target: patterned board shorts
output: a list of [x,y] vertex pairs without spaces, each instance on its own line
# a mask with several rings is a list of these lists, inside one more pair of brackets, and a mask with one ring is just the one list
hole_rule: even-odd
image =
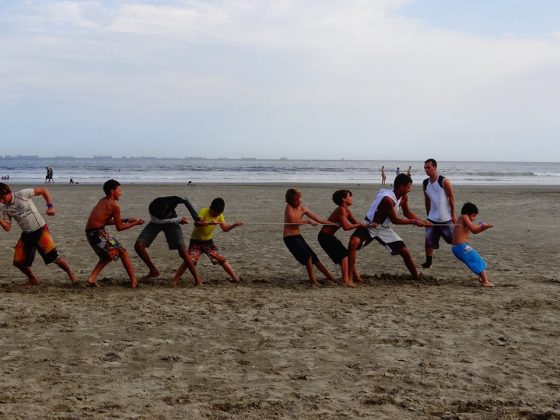
[[44,225],[43,227],[32,232],[22,232],[22,233],[15,247],[13,265],[20,267],[31,267],[37,250],[42,257],[46,265],[58,260],[59,256],[56,246],[51,236],[47,225]]
[[188,253],[192,260],[195,265],[197,264],[202,254],[206,254],[209,258],[212,264],[221,264],[226,261],[225,257],[221,255],[214,243],[213,240],[205,241],[195,240],[191,239],[189,244]]
[[119,258],[126,250],[115,237],[114,237],[104,228],[99,228],[86,231],[86,234],[88,242],[100,259],[108,259],[115,260]]

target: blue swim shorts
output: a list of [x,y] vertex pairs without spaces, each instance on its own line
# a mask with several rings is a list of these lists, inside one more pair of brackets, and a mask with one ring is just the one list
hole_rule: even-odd
[[475,249],[471,247],[468,243],[462,243],[452,247],[452,251],[455,256],[460,260],[466,264],[475,274],[480,275],[480,273],[486,269],[486,263],[480,256]]

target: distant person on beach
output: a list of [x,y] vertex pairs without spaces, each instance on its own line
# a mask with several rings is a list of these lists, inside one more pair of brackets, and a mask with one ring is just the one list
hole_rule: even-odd
[[400,167],[397,167],[395,171],[395,176],[398,176],[400,173]]
[[[314,226],[321,224],[330,224],[329,221],[321,219],[304,206],[302,200],[302,193],[295,189],[289,188],[285,195],[286,207],[285,205],[284,220],[283,239],[286,246],[298,262],[306,267],[311,287],[318,287],[319,285],[315,276],[313,266],[315,265],[326,277],[328,281],[334,283],[334,279],[332,275],[322,263],[303,238],[300,232],[300,226],[307,224]],[[302,219],[304,215],[309,219]]]
[[494,287],[494,284],[488,281],[486,271],[486,263],[475,250],[469,245],[468,241],[470,233],[477,234],[493,227],[493,225],[485,223],[475,224],[473,223],[478,214],[478,210],[477,206],[467,201],[461,209],[461,215],[458,222],[454,227],[452,252],[457,258],[467,265],[469,269],[479,276],[479,281],[483,287]]
[[411,166],[409,166],[406,173],[408,176],[412,178],[412,170]]
[[189,180],[187,184],[187,186],[195,186],[197,185],[193,182]]
[[47,171],[45,179],[45,183],[54,183],[53,176],[53,168],[49,166],[50,167],[46,167],[46,171]]
[[[419,273],[413,258],[402,239],[393,231],[390,224],[406,225],[410,224],[421,227],[429,226],[430,222],[419,219],[410,209],[408,203],[408,195],[412,187],[412,179],[405,174],[400,174],[394,179],[394,190],[381,189],[372,203],[364,219],[367,224],[374,222],[379,226],[370,226],[366,228],[358,228],[350,238],[349,249],[349,271],[355,270],[356,256],[357,250],[365,247],[375,239],[391,251],[391,255],[401,255],[414,280],[419,280]],[[397,214],[399,207],[403,210],[404,218],[398,217]],[[362,278],[356,278],[355,281],[363,282]]]
[[439,174],[437,167],[437,163],[435,159],[430,158],[425,161],[424,166],[425,171],[428,176],[423,182],[423,188],[425,199],[425,205],[427,218],[433,225],[425,229],[425,248],[426,260],[422,265],[423,268],[430,268],[432,264],[434,249],[438,249],[440,238],[443,238],[448,244],[452,244],[453,225],[456,221],[455,212],[455,201],[451,182],[445,177]]
[[39,280],[31,270],[31,268],[37,250],[46,264],[55,263],[66,272],[72,284],[78,283],[77,277],[65,259],[59,255],[46,223],[36,208],[32,200],[33,197],[40,195],[45,199],[47,209],[46,214],[50,216],[55,216],[55,209],[49,191],[45,188],[24,189],[14,193],[6,183],[0,183],[0,202],[2,202],[0,224],[5,231],[10,231],[12,226],[11,220],[15,219],[22,231],[21,235],[15,247],[13,264],[27,276],[28,280],[27,285],[39,285]]
[[[137,239],[134,247],[136,252],[149,269],[149,273],[140,280],[144,280],[159,277],[160,273],[152,262],[147,250],[160,232],[164,232],[169,250],[177,250],[180,256],[193,276],[197,284],[201,282],[196,270],[188,253],[188,250],[183,238],[183,233],[180,225],[189,223],[187,217],[178,217],[176,207],[180,204],[184,204],[194,220],[199,222],[200,218],[188,199],[175,196],[168,196],[154,199],[149,206],[149,211],[151,220],[144,228]],[[180,279],[180,275],[174,277],[174,285],[177,285]]]
[[[238,220],[231,224],[226,223],[224,215],[225,201],[221,198],[215,198],[211,203],[209,207],[202,208],[198,213],[198,219],[195,223],[195,227],[191,235],[188,252],[194,266],[196,266],[202,254],[206,254],[209,258],[212,264],[219,264],[226,272],[230,276],[233,283],[238,283],[240,279],[224,256],[220,253],[213,240],[213,233],[218,224],[223,232],[228,232],[235,228],[244,224],[243,222]],[[174,279],[174,283],[178,284],[181,276],[189,265],[184,261],[179,268]],[[195,285],[198,286],[202,285],[200,278],[195,277]]]
[[349,274],[348,265],[348,251],[335,235],[335,234],[341,226],[344,231],[352,230],[360,227],[364,228],[368,226],[364,223],[359,223],[355,218],[349,208],[352,204],[352,193],[348,190],[338,190],[333,194],[332,199],[334,203],[338,206],[331,214],[327,220],[329,224],[323,226],[318,235],[318,242],[322,248],[335,264],[340,265],[342,274],[343,284],[349,287],[356,287],[351,278],[360,278],[354,266],[354,272]]
[[122,193],[120,183],[113,179],[104,182],[103,189],[105,197],[99,200],[97,204],[91,212],[86,225],[86,235],[88,242],[100,259],[87,280],[88,285],[94,287],[99,287],[97,280],[99,273],[113,260],[120,258],[123,265],[130,279],[132,288],[137,288],[137,281],[129,255],[125,248],[121,245],[119,241],[106,230],[106,225],[115,225],[117,231],[122,231],[144,223],[143,219],[129,218],[121,219],[120,206],[118,201]]
[[382,185],[385,185],[386,183],[386,177],[385,170],[384,166],[382,166],[381,171]]

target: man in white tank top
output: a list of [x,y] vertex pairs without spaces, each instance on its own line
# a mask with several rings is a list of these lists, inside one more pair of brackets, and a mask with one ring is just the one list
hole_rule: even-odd
[[450,245],[452,241],[453,226],[456,222],[454,204],[454,197],[451,182],[445,177],[440,175],[437,168],[437,163],[435,159],[430,158],[425,161],[424,166],[425,171],[429,178],[423,180],[423,189],[425,197],[425,203],[428,220],[434,225],[425,229],[425,244],[426,260],[422,265],[423,268],[430,268],[432,263],[434,249],[439,249],[439,241],[441,237]]
[[[404,173],[395,177],[393,190],[381,189],[372,203],[365,217],[365,223],[368,227],[359,227],[352,235],[349,242],[349,272],[353,272],[356,264],[356,252],[371,243],[374,239],[388,249],[392,255],[400,255],[414,280],[419,280],[419,273],[412,255],[404,242],[390,226],[394,225],[413,225],[421,227],[431,226],[430,222],[419,219],[411,210],[408,203],[408,195],[412,187],[412,179]],[[363,283],[362,278],[353,278],[354,282]],[[403,217],[398,216],[399,207],[403,212]]]

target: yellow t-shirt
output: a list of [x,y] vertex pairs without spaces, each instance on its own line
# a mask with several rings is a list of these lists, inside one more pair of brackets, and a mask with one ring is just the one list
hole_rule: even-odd
[[[193,230],[191,235],[191,239],[203,241],[211,240],[213,236],[213,232],[217,225],[209,225],[205,226],[195,226]],[[216,217],[212,217],[210,214],[210,209],[207,207],[200,210],[198,214],[202,221],[209,222],[221,223],[225,222],[225,219],[223,213]]]

